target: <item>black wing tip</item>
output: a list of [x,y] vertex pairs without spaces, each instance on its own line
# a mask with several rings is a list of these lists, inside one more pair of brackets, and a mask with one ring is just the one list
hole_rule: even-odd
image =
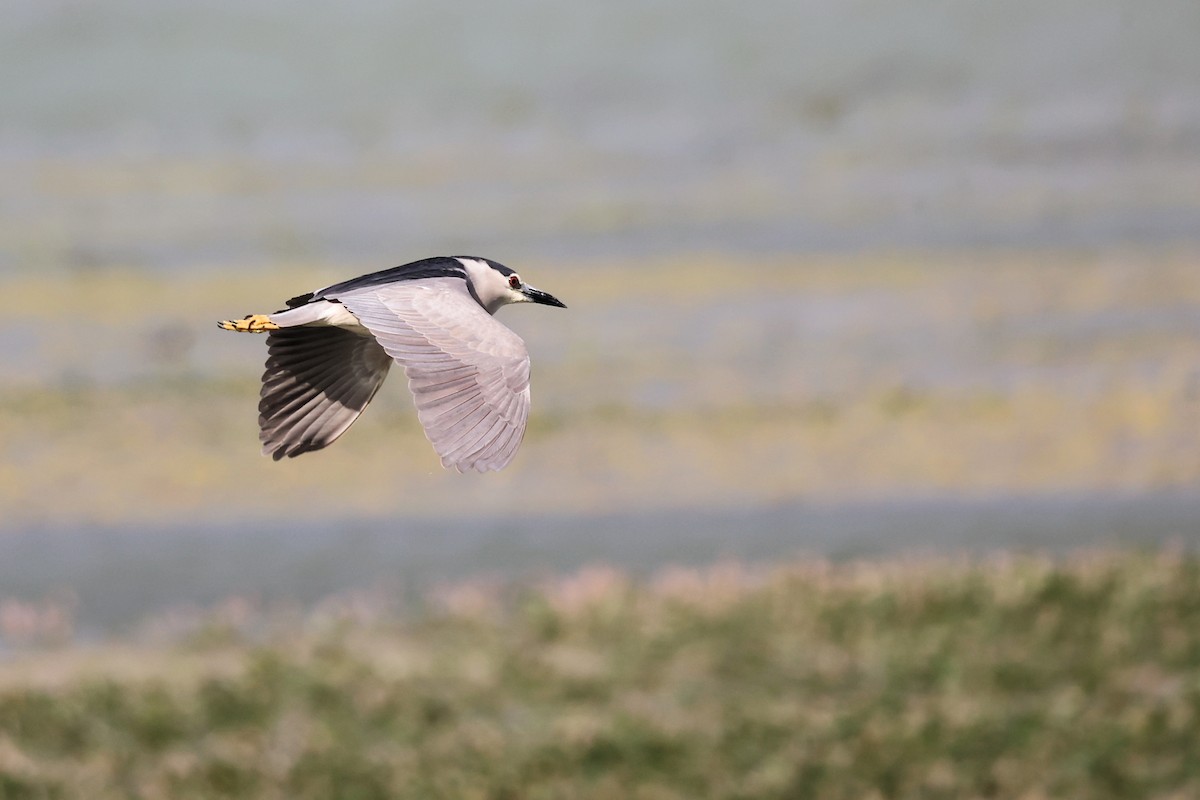
[[287,458],[292,459],[309,452],[313,452],[323,449],[328,446],[331,442],[321,442],[306,441],[292,444],[286,443],[282,443],[276,446],[275,450],[264,450],[264,455],[270,455],[273,461],[277,462]]

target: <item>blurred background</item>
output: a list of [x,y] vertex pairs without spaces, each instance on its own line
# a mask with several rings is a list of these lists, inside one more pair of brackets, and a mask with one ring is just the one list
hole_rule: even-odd
[[[813,0],[745,4],[484,2],[324,3],[7,0],[0,36],[0,388],[0,591],[7,644],[42,629],[84,638],[126,631],[149,615],[241,597],[252,603],[307,602],[358,587],[414,588],[477,574],[519,575],[605,562],[637,571],[716,560],[1024,549],[1059,551],[1099,544],[1196,543],[1200,512],[1200,4],[1179,0],[1148,10],[1130,0],[1015,0],[1002,4]],[[509,308],[502,318],[526,339],[533,358],[533,419],[519,457],[503,474],[461,476],[441,471],[395,375],[362,418],[332,449],[278,465],[258,454],[256,405],[264,339],[219,333],[215,320],[276,309],[292,294],[433,254],[474,254],[500,260],[570,305],[568,310]]]

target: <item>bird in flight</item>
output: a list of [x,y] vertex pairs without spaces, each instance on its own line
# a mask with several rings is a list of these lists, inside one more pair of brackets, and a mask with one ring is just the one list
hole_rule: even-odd
[[262,451],[278,460],[327,447],[348,429],[375,395],[394,360],[404,368],[420,421],[443,466],[461,472],[499,470],[512,460],[525,432],[530,402],[530,359],[522,338],[491,316],[502,306],[515,303],[533,303],[566,308],[560,300],[525,283],[514,270],[489,259],[457,256],[429,258],[344,281],[288,300],[283,311],[218,322],[223,330],[267,334],[268,353],[258,408]]

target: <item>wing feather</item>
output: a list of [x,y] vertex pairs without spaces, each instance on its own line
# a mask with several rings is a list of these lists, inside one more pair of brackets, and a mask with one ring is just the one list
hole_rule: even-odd
[[468,456],[486,459],[488,453],[492,452],[495,447],[495,442],[503,433],[506,427],[505,422],[502,418],[493,417],[490,421],[485,421],[486,426],[480,426],[480,432]]
[[428,428],[430,432],[439,436],[443,443],[443,448],[448,452],[457,442],[461,435],[469,432],[466,427],[477,414],[488,414],[491,410],[476,396],[462,402],[453,408],[439,415],[431,423]]
[[311,402],[306,405],[307,414],[294,414],[292,418],[293,428],[293,435],[306,442],[316,442],[322,440],[325,431],[346,417],[346,407],[339,403],[325,402],[317,402],[323,396],[347,396],[356,382],[356,378],[352,376],[345,376],[335,381]]
[[490,316],[470,294],[463,279],[432,278],[359,288],[335,296],[369,330],[389,356],[404,367],[423,428],[444,466],[461,470],[499,470],[511,461],[524,434],[529,410],[529,356],[519,336]]
[[326,447],[340,436],[357,419],[386,377],[391,361],[376,340],[338,328],[326,326],[298,326],[271,331],[268,335],[268,352],[259,404],[260,439],[265,453],[277,460]]

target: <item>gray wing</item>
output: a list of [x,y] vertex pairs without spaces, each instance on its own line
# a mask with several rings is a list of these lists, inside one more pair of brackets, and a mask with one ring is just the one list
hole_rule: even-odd
[[432,278],[353,290],[337,297],[377,339],[387,353],[404,367],[422,426],[445,468],[484,471],[501,469],[511,461],[523,438],[529,411],[529,357],[522,338],[494,319],[471,297],[462,279]]
[[277,460],[324,448],[337,439],[358,417],[381,385],[392,361],[374,339],[335,327],[314,326],[282,328],[268,334],[268,356],[260,395],[259,412],[260,437],[264,452]]

